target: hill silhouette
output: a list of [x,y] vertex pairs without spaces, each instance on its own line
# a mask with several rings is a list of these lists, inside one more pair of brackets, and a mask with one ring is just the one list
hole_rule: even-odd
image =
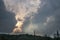
[[38,36],[34,35],[36,36],[32,35],[24,34],[18,35],[14,35],[4,34],[0,34],[0,40],[60,40],[60,36],[59,38],[54,38],[42,36]]
[[4,34],[0,34],[0,40],[54,40],[52,38],[48,37],[37,36],[25,34],[19,35],[12,35]]

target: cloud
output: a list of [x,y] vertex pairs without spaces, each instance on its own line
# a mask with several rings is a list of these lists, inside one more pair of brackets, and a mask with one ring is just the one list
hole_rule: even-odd
[[[13,11],[15,13],[15,17],[17,21],[22,20],[21,19],[23,20],[23,26],[22,24],[23,28],[22,26],[23,32],[28,33],[34,34],[33,33],[33,31],[36,30],[36,33],[39,34],[49,34],[49,35],[54,33],[55,31],[60,29],[59,25],[60,27],[59,23],[60,25],[60,17],[59,19],[60,15],[60,0],[34,0],[36,1],[32,0],[4,0],[5,5],[8,11]],[[9,15],[10,15],[10,14],[9,13]],[[17,16],[17,17],[16,18],[16,16]],[[32,18],[31,19],[31,17],[32,17]],[[22,21],[20,21],[20,22],[21,22]],[[31,23],[32,23],[32,24],[31,25]],[[47,30],[48,30],[48,31],[47,32]],[[19,20],[18,20],[18,19],[19,19]]]
[[11,12],[8,12],[5,7],[3,0],[0,0],[0,32],[7,33],[5,32],[9,33],[8,32],[10,33],[14,27],[14,26],[16,22],[15,18],[15,14]]
[[[59,8],[60,6],[59,3],[60,1],[59,0],[41,0],[42,3],[41,3],[41,5],[40,5],[41,6],[40,9],[39,9],[38,14],[34,16],[34,18],[33,18],[33,22],[35,25],[38,25],[39,30],[38,31],[39,31],[39,33],[41,33],[41,34],[49,34],[50,35],[50,34],[53,34],[55,31],[60,29],[59,27],[59,24],[60,22],[59,22],[59,19],[60,19],[59,16],[60,16],[60,8]],[[41,5],[42,5],[42,6]],[[58,17],[57,17],[58,16]],[[47,30],[48,30],[48,31]]]
[[[39,4],[40,6],[40,0],[17,0],[19,1],[15,0],[9,1],[5,0],[5,3],[7,10],[14,12],[16,16],[15,17],[17,21],[17,24],[15,25],[17,28],[20,28],[20,30],[25,21],[27,17],[31,17],[30,18],[37,13],[38,9],[39,8],[40,8]],[[17,32],[18,29],[15,28],[13,31],[14,33],[16,29]],[[20,19],[22,21],[17,20]],[[9,2],[8,4],[6,3]],[[14,3],[15,3],[15,4],[14,5]],[[19,23],[19,24],[18,25],[18,23]],[[21,31],[19,31],[19,32],[20,32]]]

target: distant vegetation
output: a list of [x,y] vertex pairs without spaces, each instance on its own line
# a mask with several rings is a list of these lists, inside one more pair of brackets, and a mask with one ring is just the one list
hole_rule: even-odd
[[58,33],[58,30],[56,34],[54,34],[54,38],[48,37],[47,35],[43,36],[30,35],[26,34],[15,35],[5,34],[0,34],[0,40],[60,40],[59,31]]

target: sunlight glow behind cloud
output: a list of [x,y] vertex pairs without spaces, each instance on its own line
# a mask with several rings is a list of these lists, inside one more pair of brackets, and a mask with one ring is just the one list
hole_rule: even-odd
[[[23,30],[21,28],[22,26],[23,25],[25,20],[27,20],[24,18],[28,17],[32,17],[32,13],[33,15],[37,13],[39,7],[40,9],[40,6],[39,6],[41,2],[40,0],[5,0],[5,3],[7,10],[14,12],[16,15],[15,17],[17,21],[17,24],[15,26],[18,28],[14,28],[13,31],[13,32],[18,31],[18,29],[20,33],[20,31]],[[30,25],[29,28],[31,27]],[[19,19],[19,20],[18,21],[18,19]],[[21,30],[20,30],[19,29],[21,29]],[[30,30],[31,30],[31,29],[30,28]]]
[[[59,19],[60,15],[60,0],[4,0],[5,6],[7,11],[12,12],[16,13],[15,14],[15,18],[17,22],[14,29],[18,31],[13,31],[15,32],[19,32],[19,34],[22,30],[23,33],[32,33],[34,30],[39,31],[35,33],[39,34],[37,33],[42,34],[49,34],[49,35],[53,33],[58,29],[60,30],[60,17]],[[31,23],[32,23],[32,24],[31,25]],[[48,30],[48,31],[47,32],[47,30]]]

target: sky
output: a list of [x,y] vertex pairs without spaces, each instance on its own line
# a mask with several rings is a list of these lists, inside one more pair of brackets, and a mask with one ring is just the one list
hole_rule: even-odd
[[58,29],[60,32],[60,0],[0,0],[0,32],[5,33],[24,33],[33,34],[35,30],[36,34],[38,34],[42,35],[47,34],[49,35],[54,34]]

